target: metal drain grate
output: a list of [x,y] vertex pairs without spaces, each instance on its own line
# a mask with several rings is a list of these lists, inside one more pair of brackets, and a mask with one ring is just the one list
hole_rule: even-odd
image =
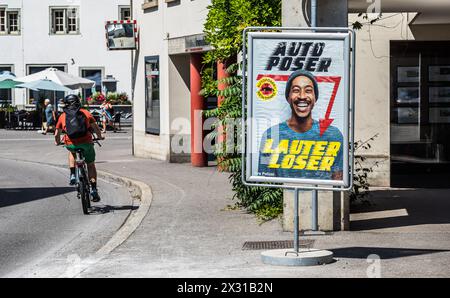
[[[282,240],[280,241],[265,241],[249,242],[245,242],[242,248],[242,250],[263,250],[278,249],[282,249],[293,248],[294,246],[294,241],[292,240]],[[299,243],[299,247],[304,248],[310,248],[314,245],[314,240],[300,240]]]

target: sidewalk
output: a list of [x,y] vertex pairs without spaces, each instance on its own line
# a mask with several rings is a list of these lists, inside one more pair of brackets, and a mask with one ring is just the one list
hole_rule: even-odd
[[[314,247],[332,249],[339,261],[331,265],[305,268],[289,268],[264,265],[260,260],[260,251],[241,250],[245,241],[257,241],[288,240],[293,238],[292,234],[283,232],[279,221],[273,221],[259,226],[254,216],[238,211],[221,211],[228,204],[232,204],[230,187],[227,181],[227,174],[219,173],[213,168],[194,168],[188,165],[169,164],[155,161],[141,160],[125,164],[113,163],[101,165],[103,170],[143,181],[152,187],[154,198],[150,211],[140,227],[127,241],[107,258],[83,273],[83,277],[133,277],[137,276],[152,277],[367,277],[367,268],[371,265],[366,261],[369,255],[376,254],[381,257],[381,276],[450,276],[450,235],[449,214],[438,226],[434,220],[427,226],[414,225],[382,225],[379,220],[364,219],[354,222],[355,228],[361,232],[338,232],[331,236],[307,237],[316,241]],[[441,199],[446,201],[446,207],[450,207],[450,191],[441,191]],[[377,210],[383,206],[376,206],[360,208],[359,212]],[[427,198],[432,199],[432,194],[428,193]],[[385,198],[380,192],[379,197]],[[364,223],[368,229],[363,229]]]
[[[157,161],[134,158],[129,153],[127,135],[110,135],[118,140],[110,139],[99,152],[98,169],[111,173],[142,181],[152,187],[153,201],[150,210],[140,226],[130,238],[108,256],[82,273],[80,277],[367,277],[375,265],[381,264],[374,272],[384,277],[450,277],[450,190],[395,191],[378,191],[371,200],[375,205],[357,207],[353,215],[352,232],[337,232],[329,236],[307,237],[316,241],[313,247],[333,250],[338,261],[330,265],[311,267],[280,267],[265,265],[260,260],[260,250],[241,250],[245,241],[292,240],[292,234],[283,232],[279,220],[259,225],[254,216],[241,211],[224,211],[225,207],[234,203],[231,199],[232,195],[227,174],[217,172],[215,168],[195,168],[187,164],[173,164]],[[22,141],[26,146],[17,149],[14,155],[21,159],[49,161],[47,153],[36,156],[29,152],[31,148],[39,152],[52,151],[51,162],[65,164],[65,153],[61,150],[56,153],[50,142],[36,142],[32,145]],[[0,142],[0,156],[10,147],[15,138],[9,135],[10,142]],[[381,257],[381,262],[366,260],[370,254],[372,258]],[[0,139],[5,137],[0,131]]]

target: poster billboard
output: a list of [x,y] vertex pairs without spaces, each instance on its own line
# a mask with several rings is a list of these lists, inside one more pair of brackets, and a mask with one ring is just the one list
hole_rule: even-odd
[[110,50],[133,50],[137,49],[137,25],[136,21],[125,21],[108,21],[105,26],[107,43],[107,48]]
[[350,33],[313,32],[307,32],[248,32],[247,108],[246,161],[246,180],[250,182],[270,182],[348,187],[350,182],[349,173],[349,126],[350,88]]

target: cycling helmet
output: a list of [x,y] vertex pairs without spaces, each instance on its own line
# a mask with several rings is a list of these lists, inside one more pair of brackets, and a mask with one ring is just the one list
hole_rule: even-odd
[[65,97],[63,101],[65,106],[68,107],[80,107],[81,105],[80,99],[77,95],[73,94],[70,94]]

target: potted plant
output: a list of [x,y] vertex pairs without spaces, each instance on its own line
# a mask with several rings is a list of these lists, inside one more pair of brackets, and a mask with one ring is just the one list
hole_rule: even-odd
[[129,105],[132,103],[128,100],[128,96],[126,92],[121,92],[123,93],[118,94],[118,99],[120,103],[120,104],[125,105]]
[[100,105],[104,102],[106,98],[104,94],[100,92],[94,92],[87,100],[88,104],[93,105]]
[[116,105],[120,103],[118,98],[118,94],[115,92],[110,92],[107,94],[107,98],[112,105]]

